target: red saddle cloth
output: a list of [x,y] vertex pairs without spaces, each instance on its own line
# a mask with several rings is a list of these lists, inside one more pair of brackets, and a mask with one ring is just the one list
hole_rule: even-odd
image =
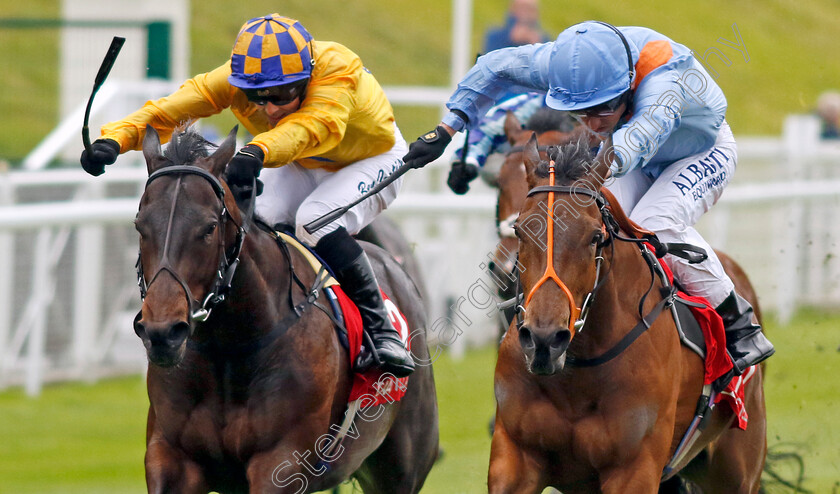
[[[376,368],[372,368],[363,373],[355,373],[352,387],[348,403],[361,398],[360,408],[365,408],[399,401],[406,393],[409,377],[397,378]],[[338,285],[332,285],[333,289],[344,316],[344,320],[349,344],[350,362],[355,362],[360,352],[363,340],[363,327],[359,310]],[[382,292],[383,298],[392,323],[399,333],[406,348],[410,351],[410,332],[407,321],[395,304]]]
[[[701,307],[689,306],[703,333],[706,349],[704,384],[710,384],[727,372],[734,366],[726,350],[726,343],[724,325],[720,316],[705,298],[692,296],[680,291],[676,294],[681,299],[704,305]],[[734,378],[723,392],[716,396],[715,403],[726,402],[736,414],[738,420],[732,425],[745,431],[748,421],[748,417],[744,401],[744,391],[746,383],[754,376],[755,370],[754,365],[741,375]],[[673,274],[667,265],[660,259],[660,264],[673,284]]]

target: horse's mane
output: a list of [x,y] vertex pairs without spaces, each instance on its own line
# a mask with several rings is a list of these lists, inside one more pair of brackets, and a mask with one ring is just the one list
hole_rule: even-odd
[[567,112],[560,111],[545,107],[541,107],[529,118],[524,127],[525,129],[534,131],[538,134],[551,131],[570,132],[574,129],[574,122]]
[[198,158],[207,158],[210,154],[210,150],[218,146],[202,137],[192,126],[178,127],[173,133],[170,142],[166,147],[163,153],[164,158],[168,161],[167,165],[182,165],[194,163]]
[[[548,151],[549,156],[555,163],[555,176],[557,181],[574,181],[579,179],[586,175],[592,168],[594,158],[589,147],[587,139],[583,138],[561,146],[551,146]],[[549,177],[549,161],[541,161],[537,166],[535,170],[535,174],[540,177],[545,178]]]

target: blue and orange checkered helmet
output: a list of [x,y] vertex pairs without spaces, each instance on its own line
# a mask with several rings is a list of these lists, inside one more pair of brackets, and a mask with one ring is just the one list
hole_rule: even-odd
[[231,56],[231,74],[228,79],[231,85],[243,89],[259,89],[292,83],[309,77],[314,63],[311,48],[312,37],[297,20],[281,16],[276,13],[248,20],[241,29],[235,41]]

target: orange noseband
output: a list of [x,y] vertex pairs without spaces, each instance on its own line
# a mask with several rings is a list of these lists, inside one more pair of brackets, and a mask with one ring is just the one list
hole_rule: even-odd
[[[548,280],[554,281],[557,286],[563,291],[569,302],[570,309],[569,326],[569,330],[571,334],[570,340],[575,336],[575,325],[581,313],[581,309],[577,307],[573,295],[567,286],[557,275],[553,265],[554,238],[553,236],[554,224],[553,215],[554,191],[548,191],[547,230],[547,247],[546,251],[547,259],[547,264],[545,272],[539,280],[530,291],[523,306],[527,307],[536,290]],[[549,186],[555,186],[555,162],[551,161],[549,165]]]

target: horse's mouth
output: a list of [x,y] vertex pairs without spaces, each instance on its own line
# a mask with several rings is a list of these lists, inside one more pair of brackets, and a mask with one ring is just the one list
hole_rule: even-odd
[[141,340],[146,350],[149,361],[154,364],[161,367],[171,367],[177,365],[184,357],[186,350],[186,344],[193,330],[193,325],[185,321],[161,323],[154,323],[142,320],[142,311],[137,314],[134,320],[134,331]]
[[148,358],[151,363],[160,367],[172,367],[179,364],[183,359],[186,352],[186,338],[178,345],[156,344],[152,344],[150,340],[144,338],[143,342],[146,349]]
[[537,354],[534,358],[530,358],[526,353],[526,364],[528,372],[535,375],[542,376],[550,376],[562,371],[565,365],[566,357],[566,352],[563,352],[560,356],[552,359],[551,357],[541,358]]
[[533,334],[526,326],[520,329],[519,338],[527,369],[531,374],[544,376],[552,375],[564,369],[566,358],[566,353],[569,343],[569,337],[561,331],[557,331],[549,344],[545,339]]

